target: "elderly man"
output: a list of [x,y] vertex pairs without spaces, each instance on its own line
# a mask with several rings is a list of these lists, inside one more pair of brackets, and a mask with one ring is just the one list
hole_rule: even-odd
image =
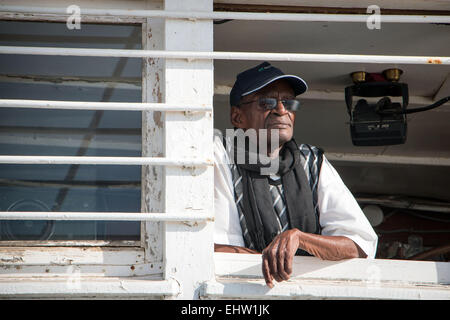
[[[231,122],[235,129],[240,129],[245,133],[252,130],[256,132],[256,140],[250,138],[243,144],[238,144],[235,136],[223,138],[216,134],[214,142],[215,164],[215,252],[262,253],[262,271],[267,285],[272,288],[274,279],[279,282],[290,278],[294,255],[311,255],[327,260],[336,260],[360,257],[374,258],[376,252],[377,236],[352,195],[320,149],[306,144],[297,144],[293,136],[296,113],[300,103],[294,98],[308,90],[305,81],[295,75],[289,75],[265,62],[239,74],[230,93]],[[258,144],[256,151],[271,160],[270,164],[259,162],[249,163],[250,145]],[[262,169],[267,169],[275,166],[276,172],[262,174]],[[244,155],[242,163],[237,156],[240,151]],[[267,148],[261,148],[261,141],[267,144]]]

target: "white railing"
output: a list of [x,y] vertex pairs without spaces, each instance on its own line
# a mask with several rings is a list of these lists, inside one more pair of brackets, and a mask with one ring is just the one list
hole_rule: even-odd
[[192,112],[205,112],[212,111],[212,108],[207,106],[194,106],[160,103],[146,103],[112,102],[61,101],[38,100],[6,99],[0,99],[0,107],[17,108],[53,109],[72,110],[99,110],[122,111],[156,111],[177,112],[181,111]]
[[128,221],[167,222],[202,222],[213,221],[214,217],[203,214],[193,213],[185,214],[187,213],[143,213],[121,212],[33,212],[11,211],[6,212],[0,212],[0,220],[56,220],[69,221],[73,220],[92,221],[98,220],[113,221]]
[[18,156],[8,155],[6,156],[0,156],[0,163],[3,164],[72,164],[95,165],[148,165],[171,166],[187,167],[208,166],[212,166],[213,164],[212,160],[206,160],[179,158],[151,157],[114,157],[74,156]]
[[261,264],[259,256],[244,254],[236,256],[225,253],[215,253],[217,280],[204,283],[203,294],[208,299],[262,299],[266,300],[268,296],[274,299],[412,299],[450,299],[450,287],[444,284],[450,284],[450,263],[442,262],[393,260],[385,259],[352,259],[341,261],[329,261],[321,260],[315,257],[294,257],[292,268],[292,274],[290,280],[279,283],[268,293],[261,274]]
[[[142,10],[101,9],[83,8],[81,13],[82,15],[124,17],[158,18],[173,19],[204,20],[223,20],[227,19],[238,20],[263,21],[283,21],[298,22],[302,21],[311,22],[366,22],[368,15],[358,14],[325,14],[303,13],[265,13],[243,12],[214,12],[196,11]],[[437,15],[413,15],[409,16],[401,15],[381,15],[381,23],[450,23],[450,17]],[[67,15],[66,8],[44,7],[31,7],[0,5],[0,12],[25,13],[53,14],[62,15]]]
[[0,46],[0,54],[20,54],[43,55],[72,56],[109,57],[152,58],[180,59],[195,60],[270,60],[275,61],[306,62],[358,63],[367,63],[374,64],[378,63],[401,64],[435,64],[450,65],[450,57],[407,56],[370,55],[330,54],[283,53],[241,52],[229,52],[173,51],[151,50],[116,49],[72,48],[38,47]]

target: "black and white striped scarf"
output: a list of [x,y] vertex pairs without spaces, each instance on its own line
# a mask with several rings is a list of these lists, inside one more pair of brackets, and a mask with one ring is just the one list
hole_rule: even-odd
[[[305,232],[320,234],[320,228],[317,203],[317,187],[322,157],[322,153],[320,149],[313,150],[307,145],[298,146],[294,139],[285,144],[280,152],[278,173],[281,185],[277,187],[286,210],[288,228],[297,228]],[[235,199],[238,211],[244,239],[246,247],[261,251],[272,241],[274,237],[286,228],[275,207],[274,198],[270,193],[271,185],[277,185],[268,176],[260,174],[261,164],[236,164],[235,160],[231,167],[235,192]],[[296,254],[307,254],[301,250]],[[238,154],[235,149],[234,155]],[[308,150],[312,152],[304,152]]]

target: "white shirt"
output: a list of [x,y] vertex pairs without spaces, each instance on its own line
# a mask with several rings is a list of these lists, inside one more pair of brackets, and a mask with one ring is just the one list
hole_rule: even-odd
[[[336,171],[324,156],[320,173],[318,187],[318,203],[320,214],[319,222],[322,228],[322,235],[333,236],[344,236],[350,238],[366,253],[368,258],[375,258],[378,237],[362,211],[359,205]],[[239,246],[245,246],[234,196],[230,166],[230,159],[223,145],[221,136],[214,135],[214,156],[215,164],[214,168],[215,196],[215,226],[214,239],[215,243]]]

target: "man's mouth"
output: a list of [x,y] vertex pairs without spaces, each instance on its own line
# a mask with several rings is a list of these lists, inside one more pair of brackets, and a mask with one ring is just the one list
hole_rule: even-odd
[[282,122],[271,122],[267,124],[267,128],[287,128],[291,127],[291,125],[290,123]]

